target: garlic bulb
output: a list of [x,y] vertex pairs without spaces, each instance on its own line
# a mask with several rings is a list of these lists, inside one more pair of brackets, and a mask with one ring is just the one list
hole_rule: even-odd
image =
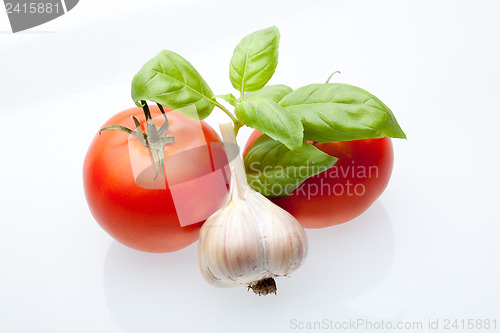
[[[307,255],[308,243],[305,231],[298,221],[290,214],[250,187],[247,182],[243,162],[239,154],[229,164],[231,171],[231,185],[229,198],[225,206],[208,218],[200,230],[199,251],[199,265],[204,278],[210,283],[218,287],[230,287],[238,285],[246,285],[259,295],[276,294],[276,285],[273,278],[279,276],[287,276],[299,267]],[[224,142],[236,144],[232,123],[220,124]]]

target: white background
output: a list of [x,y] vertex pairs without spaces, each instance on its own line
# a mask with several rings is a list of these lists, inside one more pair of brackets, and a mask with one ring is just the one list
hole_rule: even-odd
[[[72,11],[56,20],[22,33],[11,34],[6,13],[0,13],[0,161],[0,332],[281,332],[294,331],[292,321],[343,321],[365,319],[375,322],[419,321],[457,319],[495,319],[500,327],[500,215],[499,210],[500,36],[500,1],[184,1],[82,0]],[[130,79],[144,63],[162,49],[171,49],[189,59],[217,94],[232,92],[227,67],[234,47],[245,34],[274,24],[281,30],[280,61],[271,83],[284,83],[294,87],[324,81],[334,69],[343,72],[333,80],[363,87],[383,100],[393,111],[409,140],[395,140],[395,166],[391,182],[382,197],[361,217],[349,223],[321,230],[308,230],[311,251],[305,265],[290,278],[278,280],[279,296],[256,297],[244,288],[218,289],[206,284],[197,269],[197,244],[171,254],[150,254],[131,250],[113,241],[94,221],[84,199],[81,173],[84,156],[94,134],[111,115],[134,105],[130,97]],[[208,121],[214,126],[225,116],[217,109]],[[238,136],[242,145],[249,131]]]

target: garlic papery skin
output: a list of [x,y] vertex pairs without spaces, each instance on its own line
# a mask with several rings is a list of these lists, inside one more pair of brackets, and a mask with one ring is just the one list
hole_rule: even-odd
[[[306,257],[308,249],[308,241],[305,231],[298,221],[290,214],[250,187],[247,182],[243,162],[239,154],[234,160],[230,161],[231,177],[230,195],[225,206],[208,218],[200,230],[199,251],[199,265],[203,276],[210,283],[218,287],[230,287],[240,285],[247,285],[259,294],[277,293],[273,277],[287,276],[296,270],[302,263]],[[223,140],[227,143],[236,143],[232,124],[221,124]]]

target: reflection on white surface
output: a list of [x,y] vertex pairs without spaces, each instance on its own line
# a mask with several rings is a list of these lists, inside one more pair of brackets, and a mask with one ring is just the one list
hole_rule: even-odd
[[[381,203],[377,200],[369,210],[353,221],[325,229],[309,229],[310,251],[307,269],[312,270],[318,274],[315,278],[322,285],[321,289],[312,289],[310,294],[312,298],[325,296],[339,303],[353,299],[374,287],[383,280],[389,271],[393,262],[395,247],[395,239],[393,227],[387,212]],[[326,278],[329,282],[325,283]]]
[[[274,323],[276,330],[282,331],[289,328],[289,320],[296,318],[302,320],[315,320],[322,309],[326,317],[332,319],[370,317],[346,306],[346,302],[377,286],[389,272],[393,261],[395,246],[395,236],[389,216],[381,203],[377,202],[364,214],[355,220],[345,224],[324,229],[308,230],[310,245],[309,256],[302,268],[290,277],[277,279],[278,296],[257,297],[244,288],[218,289],[208,285],[202,278],[197,266],[197,244],[177,252],[166,254],[153,254],[135,251],[114,241],[109,248],[104,267],[104,286],[107,303],[111,314],[118,326],[125,332],[148,332],[187,331],[196,324],[191,317],[195,313],[198,320],[207,320],[207,329],[217,330],[222,325],[246,332],[258,330],[259,323],[251,319],[257,317],[266,322]],[[290,313],[290,318],[273,319],[273,306],[279,306],[281,313]]]

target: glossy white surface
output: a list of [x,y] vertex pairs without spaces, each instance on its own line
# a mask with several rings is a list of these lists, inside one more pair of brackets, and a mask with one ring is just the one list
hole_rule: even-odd
[[[500,219],[499,136],[500,110],[498,103],[500,88],[500,1],[260,1],[247,3],[232,1],[82,1],[71,12],[58,19],[24,33],[10,34],[6,13],[0,13],[0,110],[1,122],[0,207],[0,332],[211,332],[302,331],[294,324],[316,321],[346,322],[366,319],[373,323],[388,322],[427,322],[438,320],[442,331],[446,319],[496,319],[500,331]],[[172,254],[139,253],[115,242],[92,220],[83,195],[81,172],[85,151],[98,128],[109,116],[132,105],[129,81],[142,64],[163,48],[174,50],[190,60],[217,94],[231,92],[227,66],[235,44],[247,33],[275,24],[281,29],[280,62],[271,83],[286,83],[293,87],[324,81],[334,69],[343,72],[333,80],[361,86],[382,99],[391,108],[408,136],[408,141],[395,140],[395,169],[387,191],[365,214],[350,223],[322,230],[308,230],[311,251],[305,265],[289,279],[278,280],[279,296],[257,297],[240,288],[219,290],[205,283],[198,270],[196,244]],[[225,116],[217,110],[208,122],[215,126]],[[245,129],[239,137],[242,145],[250,131]]]

